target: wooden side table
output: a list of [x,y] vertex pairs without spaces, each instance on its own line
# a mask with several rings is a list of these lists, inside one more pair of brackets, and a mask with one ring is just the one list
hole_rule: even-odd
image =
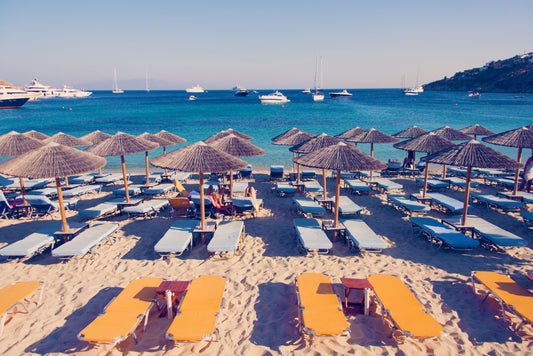
[[188,288],[190,281],[163,281],[156,290],[156,293],[160,295],[164,295],[165,297],[167,308],[167,318],[172,320],[172,306],[179,296],[184,294]]
[[364,290],[364,315],[369,315],[370,291],[372,288],[371,284],[369,283],[367,279],[345,278],[340,278],[344,288],[345,300],[345,309],[348,305],[348,300],[350,293],[352,289]]

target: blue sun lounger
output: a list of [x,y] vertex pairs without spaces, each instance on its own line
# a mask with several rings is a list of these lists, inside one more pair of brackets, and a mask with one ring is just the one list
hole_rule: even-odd
[[506,175],[504,171],[497,169],[481,168],[477,168],[473,170],[478,176],[482,176],[486,177],[491,176],[502,176]]
[[284,175],[284,166],[282,165],[271,165],[270,168],[270,180],[283,179]]
[[185,182],[186,181],[190,178],[191,174],[192,173],[186,172],[175,172],[172,178],[177,180],[181,182]]
[[[454,214],[461,214],[463,211],[463,202],[440,193],[435,193],[431,192],[433,193],[429,193],[425,194],[431,198],[432,202],[444,208],[448,211]],[[470,212],[474,210],[474,206],[468,205],[468,211]]]
[[349,190],[349,191],[353,193],[356,192],[360,193],[363,192],[369,192],[371,191],[371,187],[363,181],[359,179],[355,179],[351,178],[353,179],[344,179],[345,187],[346,185]]
[[145,189],[143,192],[144,195],[165,195],[165,197],[168,193],[176,190],[175,185],[171,183],[165,183],[163,184],[159,184],[155,186]]
[[529,223],[533,222],[533,212],[523,212],[520,214],[522,218],[526,224]]
[[[59,201],[51,201],[48,197],[39,195],[26,195],[25,200],[31,207],[31,216],[34,212],[38,215],[49,215],[53,212],[59,210]],[[63,204],[66,209],[75,209],[77,204],[79,200],[74,198],[72,199],[63,199]]]
[[79,211],[80,216],[86,219],[94,219],[102,217],[107,217],[118,213],[119,209],[119,204],[125,200],[121,198],[117,198],[112,200],[101,203],[93,207]]
[[55,242],[54,233],[61,229],[61,222],[56,221],[16,242],[13,243],[1,249],[0,250],[0,255],[8,258],[29,257],[43,252],[48,247],[53,246],[54,242]]
[[[369,178],[370,176],[370,171],[358,171],[357,173],[356,171],[356,176],[359,178]],[[372,171],[372,177],[381,177],[381,173],[378,171]]]
[[[350,197],[344,196],[339,196],[339,214],[342,216],[352,215],[356,215],[359,216],[362,210],[363,209],[349,198]],[[333,198],[333,203],[334,205],[335,201]]]
[[168,199],[153,199],[144,201],[138,205],[128,206],[123,209],[123,212],[128,214],[128,216],[141,216],[145,218],[157,215],[160,211],[164,209],[170,205]]
[[422,234],[428,238],[431,244],[438,245],[439,248],[446,247],[457,250],[467,250],[479,246],[479,241],[471,238],[453,229],[430,217],[411,217],[410,219],[412,226],[420,229]]
[[524,191],[517,191],[515,196],[513,196],[513,192],[498,192],[497,195],[500,195],[505,197],[511,199],[517,198],[527,204],[529,203],[533,203],[533,193],[529,193]]
[[388,179],[384,178],[372,178],[372,180],[369,180],[369,184],[374,185],[372,186],[377,186],[379,190],[386,191],[386,192],[394,190],[399,190],[403,189],[403,185],[394,182]]
[[[448,177],[444,180],[450,183],[450,187],[454,187],[458,189],[465,189],[466,185],[466,180],[462,178],[454,177]],[[470,187],[474,188],[477,187],[479,183],[472,181],[470,181]]]
[[323,188],[320,183],[316,180],[311,180],[307,181],[304,181],[303,184],[305,191],[309,192],[310,193],[323,192]]
[[[224,221],[219,223],[215,231],[211,240],[207,246],[207,250],[214,259],[223,259],[230,258],[241,253],[241,242],[244,238],[245,234],[244,228],[244,223],[241,221]],[[234,253],[227,257],[220,257],[224,253]]]
[[[129,196],[133,196],[141,194],[141,189],[142,185],[130,184],[132,185],[128,185],[128,190]],[[124,187],[122,188],[121,188],[113,190],[113,194],[117,196],[125,197],[125,187]]]
[[70,184],[87,184],[93,182],[95,178],[96,173],[92,173],[90,174],[68,177],[68,180]]
[[[95,178],[95,183],[101,184],[105,185],[114,183],[118,181],[123,180],[123,174],[119,173],[112,173],[114,174],[109,174],[99,177]],[[129,179],[129,173],[126,178]]]
[[[449,183],[436,179],[431,179],[431,178],[427,180],[427,187],[432,190],[440,189],[443,188],[447,188],[449,187]],[[419,177],[415,179],[418,184],[423,185],[424,185],[424,178]]]
[[52,256],[60,258],[68,258],[78,256],[83,256],[89,252],[95,247],[101,244],[103,240],[118,230],[119,224],[117,223],[102,223],[100,224],[96,224],[85,230],[71,240],[52,250]]
[[[52,181],[52,179],[35,179],[23,178],[23,182],[25,190],[30,191],[30,190],[39,189],[44,187]],[[0,176],[0,186],[3,186],[8,189],[20,189],[20,179],[15,177],[11,177],[5,178],[7,177]]]
[[363,220],[357,219],[352,219],[348,220],[342,220],[341,223],[345,226],[346,230],[345,230],[347,237],[351,243],[351,247],[355,248],[359,250],[363,250],[371,252],[380,252],[384,249],[388,248],[387,243],[372,230]]
[[189,252],[192,248],[193,242],[193,232],[199,222],[196,220],[190,220],[176,220],[157,243],[154,247],[154,251],[163,256],[175,255],[179,256],[189,248]]
[[216,181],[207,181],[209,182],[205,182],[203,186],[204,192],[205,193],[209,188],[211,186],[213,187],[213,191],[218,191],[220,182]]
[[485,184],[487,181],[496,184],[494,185],[499,185],[508,188],[514,188],[515,181],[512,179],[501,177],[485,177]]
[[263,206],[263,199],[255,199],[255,205],[252,197],[232,197],[232,205],[234,209],[234,214],[242,214],[246,212],[251,212],[253,216],[257,216],[257,214]]
[[309,214],[313,216],[318,215],[323,215],[326,211],[325,209],[312,199],[307,197],[293,197],[293,201],[295,204],[298,211],[304,215]]
[[291,184],[290,182],[279,181],[277,182],[276,183],[276,192],[281,196],[285,196],[290,194],[294,194],[296,191],[296,187]]
[[419,214],[424,215],[432,209],[430,207],[422,203],[412,200],[405,195],[388,195],[387,197],[389,202],[393,205],[398,209],[410,215]]
[[317,219],[297,218],[292,220],[293,222],[298,239],[298,246],[307,252],[315,251],[322,254],[327,254],[333,246],[332,242],[329,239],[326,234],[322,229],[320,224]]
[[244,195],[248,186],[248,182],[234,182],[233,185],[233,194],[239,194]]
[[[474,233],[482,240],[481,242],[484,246],[495,249],[509,247],[518,247],[525,246],[529,243],[524,239],[487,221],[475,215],[467,215],[467,225],[473,228]],[[443,219],[443,221],[453,226],[460,226],[461,220],[461,216],[454,216],[454,217]]]
[[503,210],[518,210],[526,205],[519,201],[501,197],[495,195],[483,193],[472,193],[471,195],[473,199],[481,203],[484,203],[491,207]]
[[93,192],[97,194],[101,192],[102,185],[83,185],[67,190],[63,191],[63,197],[74,197]]
[[301,178],[302,180],[307,179],[315,179],[316,177],[316,171],[312,170],[302,170],[301,173]]
[[447,167],[447,171],[448,171],[452,174],[456,176],[466,176],[467,174],[467,170],[466,168],[454,167]]
[[32,190],[26,193],[28,195],[32,195],[45,196],[52,199],[57,197],[57,188],[55,187],[46,187],[44,188],[43,188]]

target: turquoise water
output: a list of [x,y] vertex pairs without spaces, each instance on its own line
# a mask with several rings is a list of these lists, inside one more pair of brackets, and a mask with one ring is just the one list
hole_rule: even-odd
[[[393,134],[413,125],[432,130],[447,125],[458,129],[477,123],[497,133],[533,123],[533,95],[493,94],[483,94],[479,100],[466,97],[466,93],[450,92],[425,92],[416,97],[405,96],[397,89],[352,89],[353,97],[332,99],[327,96],[324,102],[314,103],[310,95],[303,95],[300,90],[281,90],[292,101],[284,105],[261,105],[255,93],[247,97],[235,97],[231,91],[213,91],[197,95],[198,101],[187,101],[188,94],[183,91],[127,91],[123,94],[113,94],[108,91],[95,91],[91,97],[83,99],[44,99],[28,103],[19,109],[0,109],[0,135],[12,130],[23,132],[33,129],[51,135],[60,131],[79,137],[97,129],[111,134],[121,131],[136,135],[146,132],[154,133],[163,129],[187,139],[187,143],[167,148],[168,151],[202,140],[223,129],[232,128],[254,137],[252,143],[266,150],[266,155],[261,157],[248,157],[244,159],[256,167],[267,167],[272,163],[290,166],[292,157],[287,146],[271,145],[271,138],[293,127],[315,134],[325,133],[335,135],[356,126],[368,129],[373,127],[388,134]],[[391,144],[375,144],[373,156],[384,161],[390,158],[403,159],[405,152],[393,148]],[[144,163],[144,153],[126,156],[127,167],[142,167]],[[109,168],[116,169],[121,165],[118,157],[106,157]],[[492,146],[515,159],[516,149]],[[359,148],[367,154],[370,150],[370,144],[360,144]],[[161,148],[150,152],[150,158],[163,154]],[[271,92],[262,90],[259,94]]]

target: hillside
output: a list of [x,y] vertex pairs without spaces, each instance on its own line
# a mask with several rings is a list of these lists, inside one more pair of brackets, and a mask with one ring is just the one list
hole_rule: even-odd
[[440,80],[430,83],[424,85],[424,90],[433,91],[467,91],[490,92],[527,93],[533,93],[533,52],[526,54],[516,56],[508,59],[489,62],[482,67],[468,70],[456,73],[453,77]]

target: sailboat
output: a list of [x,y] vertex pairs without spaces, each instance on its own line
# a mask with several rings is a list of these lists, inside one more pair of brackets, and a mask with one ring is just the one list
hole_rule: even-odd
[[150,90],[148,86],[148,75],[146,71],[146,77],[145,86],[146,92],[150,92]]
[[[320,90],[320,84],[322,84],[323,83],[318,83],[319,79],[318,77],[319,73],[319,69],[318,58],[317,56],[316,61],[315,75],[314,82],[314,92],[312,96],[313,97],[313,101],[323,101],[324,99],[324,94],[318,90]],[[322,82],[322,71],[323,67],[322,58],[321,60],[320,73],[321,77],[320,78],[320,82]]]
[[116,94],[123,93],[125,92],[123,90],[118,88],[117,73],[116,68],[114,68],[114,84],[112,92],[112,93]]

